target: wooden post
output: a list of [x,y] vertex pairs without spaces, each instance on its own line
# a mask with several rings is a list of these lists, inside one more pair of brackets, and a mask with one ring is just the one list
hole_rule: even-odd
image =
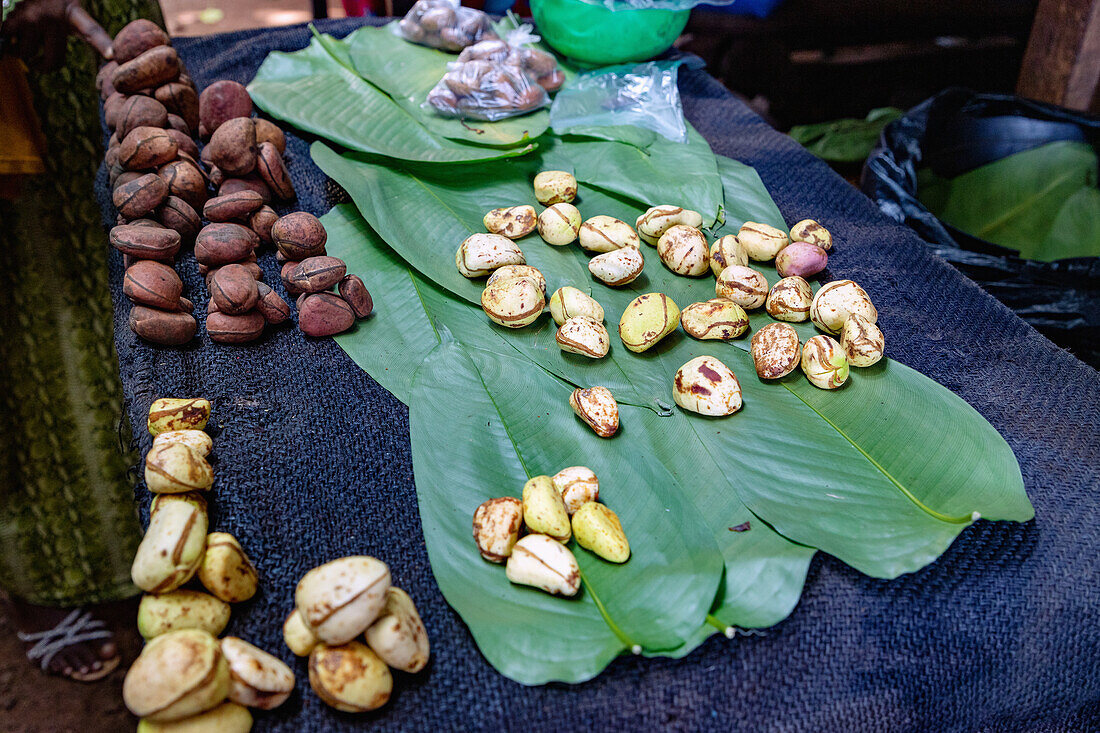
[[1082,111],[1100,113],[1100,0],[1040,0],[1022,65],[1016,92],[1022,96]]

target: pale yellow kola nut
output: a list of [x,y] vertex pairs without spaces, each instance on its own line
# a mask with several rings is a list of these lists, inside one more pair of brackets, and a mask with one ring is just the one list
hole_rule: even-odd
[[523,503],[514,497],[500,497],[486,500],[475,511],[473,521],[473,535],[479,551],[483,558],[491,562],[503,563],[511,553],[512,549],[517,541],[523,524]]
[[156,448],[171,443],[181,443],[193,449],[201,456],[206,457],[213,451],[213,441],[209,434],[201,430],[175,430],[161,433],[154,438],[153,447]]
[[555,246],[562,246],[570,244],[577,239],[582,223],[582,218],[578,209],[570,203],[557,203],[550,206],[540,213],[537,220],[537,225],[540,236],[549,244]]
[[883,358],[885,342],[883,333],[879,327],[862,316],[857,314],[851,314],[844,323],[841,335],[841,344],[849,364],[858,367],[870,367]]
[[642,353],[676,330],[679,324],[680,310],[672,299],[663,293],[648,293],[639,296],[629,303],[620,319],[619,326],[619,335],[626,348],[633,352]]
[[606,215],[599,215],[590,218],[582,223],[578,238],[580,246],[584,249],[591,252],[602,253],[610,252],[627,247],[636,248],[640,246],[638,235],[626,222]]
[[808,320],[810,307],[813,296],[812,287],[804,278],[797,276],[789,276],[781,279],[772,286],[765,303],[765,310],[774,319],[789,322],[803,322]]
[[354,713],[372,711],[389,702],[393,686],[392,675],[387,665],[366,645],[356,641],[351,641],[345,644],[334,646],[321,643],[310,653],[308,669],[310,685],[321,700],[337,710]]
[[772,323],[763,327],[753,335],[750,345],[750,351],[757,374],[761,379],[779,379],[789,374],[798,366],[801,356],[800,340],[797,331],[791,326],[785,323]]
[[339,645],[351,640],[363,632],[375,619],[384,607],[386,591],[391,583],[388,566],[371,556],[349,556],[334,560],[312,569],[299,581],[295,593],[295,604],[309,630],[326,644]]
[[705,236],[696,228],[680,224],[671,227],[661,235],[657,245],[658,254],[665,265],[676,274],[695,277],[706,274],[710,268],[709,252]]
[[548,206],[561,203],[571,203],[577,196],[577,182],[573,174],[563,171],[542,171],[535,176],[533,183],[534,194],[539,203]]
[[164,432],[178,430],[202,430],[206,425],[210,416],[211,406],[208,400],[200,398],[162,398],[154,401],[150,407],[147,424],[149,432],[154,436]]
[[537,217],[534,207],[530,205],[518,205],[509,207],[494,209],[488,212],[483,219],[484,226],[491,233],[501,235],[513,240],[525,236],[535,230],[537,223]]
[[231,701],[253,708],[271,710],[284,703],[294,689],[295,677],[290,668],[278,658],[247,642],[235,637],[225,637],[220,643],[222,652],[229,668],[230,676],[229,697]]
[[481,298],[482,309],[492,322],[510,328],[520,328],[529,325],[537,320],[545,308],[545,301],[542,289],[537,281],[528,277],[518,277],[488,286],[484,289]]
[[386,609],[365,633],[367,645],[390,667],[410,673],[416,673],[423,669],[429,661],[430,649],[427,631],[411,597],[403,590],[391,586],[387,593]]
[[849,375],[849,367],[841,345],[829,336],[821,335],[809,339],[803,348],[801,363],[802,371],[813,385],[822,389],[837,389],[845,383]]
[[699,356],[682,365],[675,374],[673,385],[673,398],[677,405],[686,410],[709,416],[724,416],[733,414],[742,408],[742,393],[740,385],[734,373],[722,362],[712,356]]
[[564,545],[549,536],[541,534],[529,534],[521,539],[516,545],[506,564],[506,576],[510,582],[538,588],[548,593],[569,597],[575,595],[580,587],[580,573],[579,566],[573,553]]
[[549,307],[552,317],[559,327],[570,318],[578,316],[584,316],[600,322],[604,320],[605,314],[603,309],[597,301],[583,291],[571,286],[564,286],[555,291],[550,300]]
[[630,556],[630,546],[617,514],[604,505],[593,502],[589,502],[582,505],[572,517],[573,531],[579,545],[593,552],[605,560],[616,563],[626,562]]
[[590,468],[583,466],[573,466],[561,470],[551,478],[555,487],[561,494],[568,513],[572,515],[586,502],[599,500],[599,482],[597,476]]
[[539,287],[545,299],[547,290],[545,278],[540,270],[532,266],[526,265],[505,265],[494,271],[489,277],[486,282],[486,287],[499,284],[509,280],[525,277],[533,279]]
[[238,541],[230,533],[214,532],[208,535],[204,556],[197,572],[200,582],[213,594],[225,602],[232,603],[242,602],[252,597],[258,589],[258,572]]
[[584,316],[578,316],[569,319],[561,325],[556,334],[555,339],[561,350],[567,352],[581,355],[596,359],[602,358],[607,355],[610,345],[608,332],[601,322]]
[[176,630],[193,628],[202,630],[217,637],[225,628],[230,618],[230,606],[214,596],[197,591],[178,589],[164,594],[145,594],[140,601],[137,616],[138,631],[144,639],[148,640],[165,633]]
[[635,226],[641,240],[652,246],[656,246],[661,236],[671,227],[677,225],[684,225],[698,229],[702,226],[702,216],[698,212],[671,205],[660,205],[652,207],[637,218]]
[[632,247],[627,247],[598,255],[590,260],[588,266],[591,273],[602,282],[611,287],[617,287],[628,284],[639,277],[644,267],[644,257],[639,249]]
[[746,310],[751,310],[759,308],[765,304],[769,290],[767,279],[764,275],[746,266],[732,265],[724,269],[716,281],[715,292],[717,296],[730,299]]
[[790,232],[790,242],[805,242],[814,244],[827,251],[831,249],[833,243],[831,234],[824,226],[812,219],[805,219],[792,226]]
[[163,634],[152,639],[143,649],[126,674],[123,686],[123,699],[127,707],[134,715],[157,722],[181,720],[213,708],[225,700],[229,692],[230,678],[228,667],[217,640],[207,632],[196,629],[184,629]]
[[530,532],[544,534],[562,542],[569,542],[571,531],[569,517],[561,494],[555,487],[549,476],[542,475],[531,478],[524,486],[522,493],[523,513],[524,523]]
[[150,522],[136,553],[131,570],[131,578],[137,587],[149,593],[166,593],[179,587],[192,578],[204,554],[207,529],[207,517],[205,509],[192,500],[182,500],[155,506],[150,516]]
[[758,261],[771,261],[789,242],[788,234],[770,225],[754,222],[746,222],[739,231],[737,236],[751,260]]
[[232,702],[225,702],[209,710],[182,720],[167,722],[158,722],[145,719],[140,720],[137,727],[137,733],[249,733],[252,727],[253,721],[250,711],[245,707]]
[[709,253],[711,271],[717,278],[726,267],[733,265],[747,266],[749,261],[748,255],[744,247],[735,235],[725,235],[714,242],[711,246]]
[[321,642],[313,633],[305,623],[296,607],[287,617],[283,625],[283,635],[284,641],[291,652],[300,657],[305,657]]
[[508,265],[521,265],[526,263],[525,257],[519,247],[509,239],[498,234],[475,233],[463,241],[456,252],[455,265],[462,275],[468,278],[476,278],[488,275],[495,269]]
[[865,290],[852,280],[840,280],[827,283],[818,290],[813,299],[810,309],[810,320],[820,329],[830,334],[839,334],[847,318],[853,314],[860,315],[871,323],[877,323],[878,315],[877,310]]
[[611,438],[619,429],[619,416],[618,405],[609,389],[601,386],[597,386],[587,389],[577,388],[572,393],[569,401],[574,413],[590,426],[597,435],[604,438]]
[[180,442],[172,442],[153,446],[146,455],[145,462],[144,476],[147,488],[154,493],[183,493],[193,491],[203,491],[209,489],[213,482],[213,469],[204,457],[188,445]]

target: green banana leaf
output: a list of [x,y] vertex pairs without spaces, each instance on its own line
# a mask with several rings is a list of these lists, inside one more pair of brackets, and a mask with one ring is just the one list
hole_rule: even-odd
[[[618,369],[620,383],[633,386],[623,401],[667,413],[672,376],[679,365],[702,353],[724,359],[742,378],[747,408],[726,422],[689,417],[695,435],[684,437],[722,445],[711,456],[747,505],[791,540],[823,549],[868,574],[886,578],[918,569],[936,558],[979,511],[985,517],[1025,520],[1032,516],[1015,460],[1008,446],[975,411],[939,385],[899,365],[888,364],[856,374],[844,391],[818,394],[799,376],[781,384],[764,384],[754,378],[745,339],[728,344],[695,342],[678,331],[642,356],[613,345],[611,358],[593,365],[582,358],[562,358],[552,342],[552,326],[541,324],[503,337],[524,355],[573,384],[603,383],[590,377]],[[512,204],[529,196],[529,178],[507,173],[517,162],[498,165],[499,174],[476,186],[419,176],[416,187],[399,192],[369,184],[379,168],[315,147],[314,156],[320,167],[342,183],[377,232],[426,277],[472,302],[480,287],[456,275],[452,249],[476,227],[477,215],[501,196]],[[654,261],[644,276],[627,288],[617,290],[591,284],[613,324],[636,292],[661,291],[682,305],[712,296],[713,280],[677,277]],[[576,275],[588,259],[577,247],[551,248],[534,238],[521,241],[530,262],[545,272],[550,290],[564,284],[590,284],[591,278]],[[607,199],[587,187],[578,199],[582,214],[607,213],[629,220],[621,209],[629,203]],[[726,203],[730,231],[741,222],[736,213],[748,197],[768,201],[762,186],[750,197],[735,177],[728,175],[731,191]],[[863,421],[875,426],[882,419],[899,430],[859,432],[852,426]],[[400,214],[400,207],[438,212],[430,220]],[[920,431],[924,415],[936,416],[935,431]],[[744,168],[733,161],[720,162],[723,173]],[[809,324],[799,324],[804,338],[815,333]],[[756,328],[768,317],[756,314],[751,320]],[[943,442],[942,434],[959,435],[958,441]],[[777,277],[769,268],[760,268],[773,283]],[[385,199],[385,190],[404,199]],[[853,402],[830,396],[853,395]],[[862,406],[852,414],[850,404]]]
[[882,130],[886,124],[903,116],[904,110],[888,107],[872,109],[864,119],[847,118],[828,122],[795,126],[790,129],[789,135],[817,157],[830,162],[841,163],[858,163],[866,160],[877,142]]
[[[472,348],[489,348],[496,353],[510,353],[509,334],[490,326],[480,309],[464,303],[415,275],[409,278],[409,270],[362,219],[352,205],[340,205],[322,219],[329,232],[328,251],[346,260],[353,271],[372,273],[372,282],[385,282],[387,290],[378,300],[409,326],[405,332],[385,325],[374,328],[369,321],[354,331],[337,337],[340,344],[367,373],[381,375],[380,382],[389,389],[397,374],[412,374],[439,340],[439,329],[446,329]],[[734,531],[754,518],[695,441],[686,444],[650,445],[654,454],[664,456],[668,468],[684,484],[691,482],[701,487],[690,494],[722,552],[727,570],[707,627],[675,653],[661,652],[662,656],[686,654],[708,635],[728,627],[767,627],[788,616],[798,600],[813,550],[785,540],[761,521],[748,531]],[[636,418],[646,424],[646,434],[674,436],[683,430],[664,431],[656,415],[642,409]],[[409,403],[406,392],[394,394]],[[408,386],[399,381],[396,388],[406,390]],[[435,540],[425,532],[430,546]],[[596,440],[598,446],[613,445]],[[372,319],[383,315],[378,310]]]
[[510,146],[527,143],[545,133],[549,123],[549,108],[543,108],[522,116],[491,122],[447,118],[426,107],[427,96],[447,71],[447,63],[455,61],[456,55],[411,43],[401,38],[395,22],[383,27],[364,26],[343,39],[357,73],[387,94],[426,128],[438,136],[483,145]]
[[247,88],[257,106],[272,116],[305,131],[330,140],[348,149],[394,158],[441,163],[496,159],[529,153],[533,146],[504,149],[465,145],[438,135],[424,126],[418,118],[356,73],[343,43],[327,35],[317,35],[307,48],[291,53],[271,52]]
[[970,235],[1016,251],[1025,259],[1047,262],[1068,258],[1100,256],[1100,194],[1097,190],[1098,160],[1094,149],[1086,143],[1062,141],[1048,144],[1006,157],[950,179],[943,179],[925,168],[918,173],[918,196],[930,212],[946,223]]
[[[569,387],[523,359],[463,347],[445,337],[418,371],[411,395],[410,426],[418,500],[433,571],[448,602],[463,616],[482,652],[500,672],[524,684],[589,680],[621,651],[678,649],[703,625],[722,573],[721,558],[694,507],[660,463],[623,443],[609,450],[569,413],[547,408],[568,399]],[[509,583],[502,567],[482,560],[470,536],[470,519],[480,502],[499,495],[518,495],[530,476],[551,473],[578,462],[590,466],[601,478],[601,500],[617,512],[631,541],[631,557],[624,565],[610,564],[572,542],[582,574],[583,590],[577,599],[561,599]]]

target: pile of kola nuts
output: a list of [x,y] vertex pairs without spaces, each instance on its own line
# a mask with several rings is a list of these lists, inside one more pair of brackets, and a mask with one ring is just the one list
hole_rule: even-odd
[[[165,33],[149,20],[136,20],[122,29],[114,40],[115,59],[103,66],[96,80],[104,101],[105,120],[112,133],[106,156],[113,201],[119,213],[118,225],[111,230],[110,243],[124,254],[124,292],[133,304],[129,325],[143,340],[163,345],[182,345],[195,337],[198,327],[192,302],[183,296],[183,283],[172,266],[181,250],[191,244],[210,293],[205,327],[213,342],[244,344],[262,336],[266,325],[284,324],[293,312],[287,302],[263,281],[256,251],[265,243],[278,246],[281,260],[295,262],[282,270],[288,294],[310,293],[298,325],[308,336],[321,337],[344,331],[374,308],[362,279],[344,273],[342,261],[298,262],[323,255],[326,236],[320,222],[305,211],[280,217],[271,204],[293,200],[296,192],[283,159],[287,143],[283,131],[270,121],[253,117],[253,103],[244,85],[228,80],[217,81],[198,94]],[[194,134],[207,141],[200,152]],[[339,295],[325,292],[339,283]],[[339,268],[341,276],[323,287]]]
[[630,558],[630,546],[617,514],[599,501],[599,482],[595,473],[585,466],[573,466],[562,470],[552,477],[542,475],[531,478],[523,487],[521,500],[511,497],[491,498],[477,507],[473,519],[473,536],[482,557],[490,562],[505,563],[506,578],[513,583],[534,587],[555,595],[574,596],[581,585],[579,564],[567,544],[574,537],[580,546],[613,563],[624,563]]
[[[778,322],[763,327],[753,336],[750,350],[760,379],[781,379],[800,365],[810,383],[822,389],[837,389],[848,379],[850,366],[869,367],[882,358],[885,340],[877,324],[878,313],[866,292],[850,279],[827,283],[815,294],[807,279],[825,269],[833,242],[831,232],[811,218],[796,223],[788,233],[765,224],[746,222],[736,235],[726,235],[708,245],[699,212],[672,205],[653,206],[637,218],[634,225],[602,214],[584,220],[573,202],[578,191],[575,177],[564,171],[542,171],[533,179],[534,196],[545,208],[538,213],[532,205],[522,204],[490,210],[483,219],[487,233],[475,233],[462,242],[455,257],[457,269],[468,278],[488,277],[481,300],[486,315],[496,324],[515,329],[535,323],[547,305],[547,284],[542,272],[530,266],[516,241],[536,230],[547,244],[563,247],[576,241],[582,249],[595,254],[588,264],[593,277],[611,288],[630,284],[642,273],[645,263],[641,242],[654,247],[663,264],[674,274],[689,277],[716,276],[715,298],[681,308],[665,293],[645,293],[632,300],[619,319],[618,333],[629,352],[644,353],[680,327],[694,339],[730,341],[749,332],[748,311],[762,308]],[[714,356],[700,356],[681,366],[673,377],[673,399],[682,409],[712,416],[731,415],[742,407],[741,387],[733,371]],[[573,285],[563,285],[549,297],[549,309],[558,327],[555,338],[560,350],[598,360],[609,354],[610,340],[604,324],[604,309],[595,299]],[[569,399],[572,410],[601,437],[610,438],[618,431],[618,407],[613,395],[603,386],[575,390]],[[791,323],[808,320],[825,333],[802,344]],[[782,278],[770,286],[765,275],[749,267],[749,261],[772,262]]]
[[[258,573],[237,540],[227,532],[208,532],[206,493],[212,488],[214,473],[207,459],[214,443],[204,429],[210,416],[210,403],[203,399],[157,399],[149,409],[148,428],[155,440],[145,459],[145,482],[154,497],[148,526],[132,566],[132,581],[145,592],[138,607],[138,629],[147,643],[124,678],[123,699],[132,713],[140,717],[139,732],[187,730],[235,733],[251,730],[252,718],[248,708],[271,709],[282,704],[294,689],[295,675],[283,661],[235,636],[218,639],[230,619],[230,604],[251,599],[258,587]],[[197,577],[202,589],[182,587]]]
[[429,661],[429,642],[426,630],[410,596],[392,584],[387,564],[368,556],[348,556],[331,561],[309,571],[298,583],[295,594],[295,607],[284,623],[283,632],[286,645],[297,656],[308,656],[309,679],[312,689],[326,704],[345,712],[366,712],[383,706],[390,698],[393,686],[391,668],[410,673],[421,671]]

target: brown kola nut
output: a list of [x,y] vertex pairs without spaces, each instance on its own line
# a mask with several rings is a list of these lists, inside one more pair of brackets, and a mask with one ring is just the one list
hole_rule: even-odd
[[327,240],[327,233],[324,227],[316,217],[306,212],[295,212],[279,218],[272,227],[271,235],[275,244],[288,260],[301,260],[305,258],[322,254]]
[[373,303],[372,298],[361,278],[356,275],[347,275],[339,282],[338,289],[340,295],[351,307],[357,318],[367,318],[373,310]]
[[206,329],[211,339],[216,342],[230,344],[239,344],[253,341],[261,336],[266,322],[261,314],[255,310],[242,315],[232,315],[219,312],[207,315]]
[[164,128],[167,124],[167,112],[163,105],[154,99],[147,97],[136,95],[127,98],[112,109],[115,119],[115,130],[121,140],[131,131],[137,127],[144,126]]
[[283,323],[291,316],[291,308],[277,293],[264,283],[258,281],[256,284],[259,297],[256,307],[268,324],[277,325]]
[[251,173],[256,167],[258,148],[255,137],[255,125],[251,118],[240,117],[226,121],[213,132],[209,142],[204,150],[209,150],[209,158],[226,176],[242,176]]
[[141,306],[134,306],[129,313],[129,324],[132,331],[145,340],[162,345],[181,345],[193,339],[197,331],[197,322],[191,314],[180,312],[168,312]]
[[113,202],[120,214],[128,219],[135,219],[144,216],[162,204],[168,195],[168,187],[164,180],[154,173],[149,173],[141,176],[131,181],[117,186],[114,191],[112,197]]
[[118,151],[118,163],[128,170],[146,170],[156,168],[175,159],[179,147],[164,129],[145,126],[140,126],[129,132],[120,144]]
[[250,255],[260,241],[257,235],[249,229],[240,225],[231,223],[216,223],[207,225],[197,234],[194,248],[196,260],[200,263],[212,267],[238,262]]
[[109,147],[105,153],[104,158],[105,165],[109,171],[112,167],[117,166],[121,167],[119,163],[119,146],[117,143],[116,145]]
[[256,282],[249,270],[241,264],[231,264],[219,268],[211,273],[209,288],[213,300],[217,306],[220,313],[231,315],[241,315],[253,309],[257,304],[259,293]]
[[178,78],[180,67],[178,55],[174,48],[167,46],[157,46],[118,66],[112,78],[112,83],[117,91],[132,94],[148,88],[155,88]]
[[118,32],[113,41],[112,46],[114,58],[119,64],[129,61],[146,51],[155,47],[169,44],[169,38],[165,31],[151,21],[144,19],[137,19],[127,24]]
[[267,119],[257,118],[255,120],[257,143],[268,142],[275,146],[280,154],[284,154],[286,147],[286,140],[283,131],[276,125]]
[[111,245],[125,254],[142,259],[169,260],[175,256],[180,249],[181,239],[180,234],[170,229],[132,224],[113,227],[109,236]]
[[186,124],[188,128],[187,132],[196,131],[199,123],[199,107],[198,96],[193,88],[177,81],[165,84],[157,88],[154,92],[154,98],[161,102],[169,112],[178,115]]
[[262,180],[266,183],[277,198],[284,201],[295,198],[295,190],[278,149],[270,142],[259,143],[256,168]]
[[245,87],[237,82],[229,80],[220,80],[206,87],[199,96],[199,112],[201,124],[205,129],[205,137],[209,136],[228,120],[241,117],[250,117],[253,108],[252,101]]
[[299,305],[299,327],[306,335],[318,338],[337,334],[347,330],[354,324],[355,315],[349,304],[337,295],[332,293],[318,293],[308,295]]
[[184,119],[175,113],[169,112],[167,116],[167,130],[175,130],[189,137],[190,138],[191,130]]
[[187,202],[193,209],[200,210],[207,199],[207,192],[205,178],[196,166],[187,160],[176,160],[160,168],[158,175],[168,184],[169,194],[180,198]]
[[194,307],[193,302],[186,298],[181,296],[179,304],[179,309],[184,312],[189,313],[193,313]]
[[[112,192],[122,185],[141,177],[145,173],[134,171],[125,171],[119,166],[114,166],[110,173]],[[118,219],[125,220],[119,222],[125,224],[128,219],[120,215]]]
[[164,310],[175,310],[178,306],[182,291],[182,281],[171,267],[162,263],[150,260],[140,260],[127,269],[124,276],[123,293],[134,303]]
[[[103,109],[105,121],[109,129],[115,130],[117,126],[119,113],[122,105],[128,98],[128,95],[124,95],[116,91],[106,98],[103,103]],[[113,133],[111,138],[115,139],[117,145],[117,139]]]
[[199,154],[199,150],[193,140],[188,134],[176,129],[168,128],[165,132],[177,143],[177,153],[186,153],[197,160]]
[[201,218],[189,204],[181,198],[170,195],[157,211],[159,220],[166,228],[176,231],[184,238],[189,240],[193,238],[202,227]]
[[301,261],[289,272],[287,280],[303,293],[315,293],[329,290],[341,280],[346,273],[346,265],[343,260],[329,256],[308,257]]
[[283,263],[280,273],[280,278],[289,296],[295,296],[301,294],[301,291],[289,281],[289,274],[298,263],[298,261],[290,260]]
[[236,220],[245,219],[264,205],[261,195],[254,191],[244,190],[209,198],[203,208],[203,216],[212,222],[225,222]]
[[269,186],[254,173],[244,178],[224,178],[217,187],[217,195],[221,196],[244,191],[251,191],[260,195],[265,205],[269,205],[273,201],[274,197]]
[[117,93],[111,81],[114,72],[118,66],[118,61],[112,60],[101,66],[97,73],[96,80],[96,88],[100,95],[101,99],[105,100],[113,94]]
[[256,233],[262,242],[270,244],[272,242],[271,233],[271,229],[273,225],[279,218],[278,214],[269,206],[265,205],[251,215],[249,221],[250,228]]

